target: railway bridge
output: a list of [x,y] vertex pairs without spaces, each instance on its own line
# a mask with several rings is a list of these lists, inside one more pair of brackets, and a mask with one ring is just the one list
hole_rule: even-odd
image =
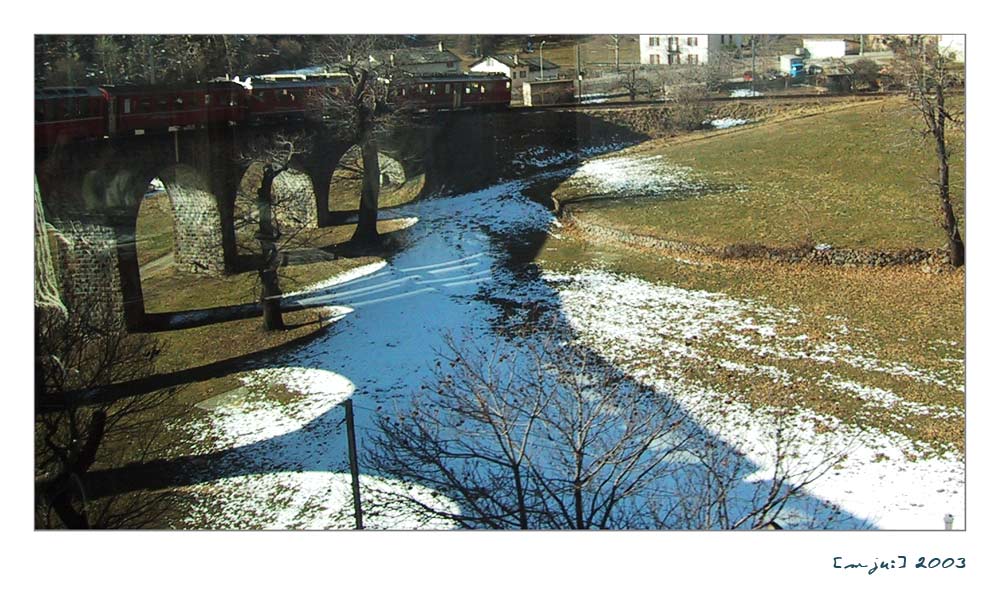
[[[125,326],[134,330],[144,329],[146,319],[136,247],[136,226],[140,204],[152,179],[161,180],[170,199],[174,226],[174,262],[180,269],[218,276],[233,272],[238,262],[234,219],[238,191],[258,148],[267,146],[276,134],[305,133],[310,139],[305,152],[294,157],[290,170],[276,180],[274,192],[295,199],[294,213],[309,226],[330,225],[329,190],[334,174],[351,145],[328,127],[297,122],[269,126],[201,129],[81,142],[48,149],[36,148],[35,173],[47,221],[59,230],[53,253],[62,288],[79,296],[113,300]],[[583,147],[639,140],[642,136],[590,115],[568,112],[548,112],[532,114],[459,112],[428,115],[381,137],[380,159],[394,161],[407,179],[423,176],[424,183],[419,198],[443,190],[454,192],[469,190],[503,177],[521,173],[524,162],[517,159],[541,146],[556,154]]]

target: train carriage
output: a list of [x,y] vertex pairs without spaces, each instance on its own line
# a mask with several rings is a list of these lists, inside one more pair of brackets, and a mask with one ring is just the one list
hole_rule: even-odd
[[481,76],[470,77],[463,87],[462,92],[462,106],[490,108],[508,107],[511,100],[511,81],[507,77],[485,75]]
[[107,126],[107,108],[109,96],[105,90],[97,87],[67,87],[63,88],[48,88],[35,91],[35,129],[36,145],[40,147],[48,147],[85,139],[103,138],[106,134]]
[[247,120],[251,123],[277,122],[304,119],[308,112],[319,109],[319,102],[322,94],[327,93],[335,94],[347,85],[347,80],[342,77],[322,77],[308,78],[284,78],[252,79],[250,85],[250,89],[247,93]]
[[113,136],[165,131],[174,129],[217,126],[244,121],[246,108],[245,89],[235,82],[213,82],[179,88],[163,88],[123,86],[108,88],[110,99],[108,122],[109,134]]
[[453,75],[451,76],[425,77],[416,79],[404,85],[399,94],[402,100],[419,109],[434,110],[442,110],[468,108],[500,108],[509,106],[511,96],[510,79],[501,75]]

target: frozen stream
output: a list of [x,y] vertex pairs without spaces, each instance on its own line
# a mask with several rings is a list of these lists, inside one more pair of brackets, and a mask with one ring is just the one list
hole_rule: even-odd
[[[612,364],[663,395],[678,400],[700,424],[746,454],[759,468],[750,478],[768,476],[767,425],[735,405],[723,419],[698,411],[706,392],[653,371],[630,371],[630,358],[639,348],[662,345],[665,361],[678,349],[648,331],[679,324],[712,326],[737,314],[766,332],[768,308],[741,303],[719,295],[699,294],[595,271],[527,279],[509,269],[506,247],[499,241],[557,227],[547,210],[523,197],[527,180],[499,184],[471,194],[427,200],[393,211],[394,215],[419,219],[403,236],[403,249],[388,262],[357,269],[289,299],[302,304],[325,305],[340,318],[327,333],[305,347],[289,353],[268,368],[250,372],[245,379],[248,398],[223,403],[192,424],[205,452],[226,451],[221,478],[194,487],[202,498],[188,525],[217,528],[347,528],[353,524],[341,400],[353,398],[361,447],[372,432],[377,411],[406,405],[426,381],[436,352],[444,349],[442,335],[447,332],[493,342],[500,312],[493,299],[549,305],[581,341]],[[849,461],[811,488],[816,504],[837,503],[853,516],[842,523],[846,528],[870,525],[895,529],[938,529],[946,511],[956,515],[955,528],[964,528],[964,468],[958,457],[906,462],[905,439],[867,435],[833,425],[823,436],[813,435],[812,414],[800,414],[804,444],[843,447],[852,442]],[[403,510],[366,505],[368,528],[448,527],[447,521],[418,521]],[[279,383],[301,393],[301,399],[273,403],[263,398],[263,387]],[[363,475],[365,488],[392,487],[397,482]],[[584,173],[601,170],[599,158],[583,168]],[[887,461],[872,462],[874,451],[891,456]],[[446,497],[435,496],[442,509],[453,508]],[[429,496],[427,488],[411,488],[409,492]]]

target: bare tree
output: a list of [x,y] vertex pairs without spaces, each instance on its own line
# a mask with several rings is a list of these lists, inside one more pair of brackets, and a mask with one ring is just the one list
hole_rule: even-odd
[[668,104],[670,125],[674,130],[684,131],[698,129],[709,115],[709,107],[705,100],[708,96],[712,72],[704,65],[686,65],[669,68],[659,71],[659,81],[663,88]]
[[[334,36],[317,51],[319,59],[329,67],[344,73],[349,83],[346,89],[336,86],[318,97],[324,118],[338,134],[360,148],[363,174],[358,213],[358,223],[352,241],[362,246],[378,245],[379,235],[377,228],[380,179],[378,136],[403,121],[407,113],[403,99],[395,93],[408,76],[396,66],[394,55],[380,48],[380,38],[373,36]],[[381,51],[379,58],[373,56]]]
[[849,63],[841,59],[838,64],[843,71],[847,73],[852,90],[878,90],[881,71],[881,67],[875,62],[866,58]]
[[610,49],[614,51],[615,61],[615,71],[620,73],[620,47],[623,40],[624,36],[619,34],[613,34],[608,36],[609,40],[607,46]]
[[618,86],[626,90],[629,96],[630,101],[635,101],[638,95],[642,94],[644,95],[653,94],[655,86],[654,83],[640,73],[634,68],[633,68],[619,78]]
[[950,162],[951,152],[946,143],[946,134],[948,127],[964,129],[964,114],[961,108],[951,106],[948,98],[956,87],[963,84],[962,69],[951,57],[941,52],[932,36],[913,35],[908,37],[892,37],[887,40],[895,55],[892,67],[893,73],[907,89],[911,103],[922,119],[922,135],[932,137],[938,163],[938,176],[935,182],[942,216],[941,224],[947,235],[951,265],[961,267],[965,261],[965,248],[951,200]]
[[380,434],[368,456],[370,464],[380,475],[426,487],[453,500],[457,509],[404,490],[375,490],[375,500],[398,501],[434,519],[446,519],[463,528],[528,529],[758,528],[772,522],[792,502],[800,497],[804,488],[836,462],[836,457],[798,468],[791,466],[787,443],[779,442],[778,466],[772,478],[752,485],[744,481],[753,468],[744,457],[698,428],[675,402],[641,387],[595,355],[560,338],[514,341],[516,346],[477,347],[447,339],[448,351],[440,357],[435,385],[405,411],[384,415],[377,421]]
[[154,523],[166,505],[167,494],[140,493],[89,501],[85,476],[97,462],[113,466],[129,461],[141,460],[149,455],[164,416],[163,409],[172,391],[159,391],[106,402],[91,400],[102,386],[143,378],[153,372],[153,361],[160,351],[159,344],[146,337],[126,333],[119,314],[114,312],[110,299],[88,289],[86,297],[59,291],[48,245],[59,233],[45,222],[36,198],[35,383],[35,526],[76,528],[141,527]]
[[282,252],[295,243],[299,233],[307,227],[306,220],[297,208],[303,203],[303,198],[295,196],[277,196],[274,191],[274,185],[277,178],[290,169],[294,158],[306,151],[305,147],[309,141],[305,135],[274,134],[249,145],[240,158],[244,164],[261,164],[260,178],[252,201],[242,201],[235,219],[238,242],[242,243],[247,240],[248,234],[238,234],[253,232],[254,252],[257,260],[256,267],[260,290],[259,298],[263,315],[263,326],[265,330],[279,330],[284,328],[281,306],[281,291],[279,271],[282,261]]

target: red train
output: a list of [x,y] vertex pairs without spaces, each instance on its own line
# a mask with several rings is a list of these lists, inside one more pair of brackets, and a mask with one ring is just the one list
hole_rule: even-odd
[[430,109],[495,108],[508,107],[511,99],[511,80],[501,75],[455,75],[450,76],[425,77],[401,89],[399,94],[419,108]]
[[[154,133],[181,129],[271,122],[303,119],[314,104],[310,99],[320,93],[346,93],[349,86],[343,77],[311,77],[286,76],[255,79],[247,86],[232,81],[216,81],[179,88],[127,86],[72,88],[49,88],[37,90],[35,97],[36,146],[46,147],[83,140]],[[502,75],[453,75],[449,76],[426,76],[409,81],[397,91],[399,99],[420,110],[438,110],[504,108],[510,105],[511,81]]]

